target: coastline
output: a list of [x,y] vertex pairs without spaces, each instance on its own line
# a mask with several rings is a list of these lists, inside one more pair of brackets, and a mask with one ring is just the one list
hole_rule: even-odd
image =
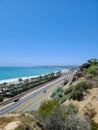
[[[36,78],[40,76],[48,75],[50,73],[45,73],[47,74],[36,75],[38,76],[32,76],[22,77],[12,78],[8,79],[0,80],[0,84],[2,84],[6,82],[7,83],[12,83],[10,84],[14,83],[18,83],[18,79],[21,78],[23,79],[21,80],[31,79],[32,78]],[[65,70],[61,70],[61,72],[62,74],[67,72],[71,70],[69,69],[63,69]],[[51,73],[55,73],[60,71],[53,71],[55,72],[49,72]]]

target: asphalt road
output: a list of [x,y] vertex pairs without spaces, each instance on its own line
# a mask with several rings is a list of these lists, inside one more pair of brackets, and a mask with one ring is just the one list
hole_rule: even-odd
[[[55,80],[55,81],[52,82],[47,84],[48,85],[42,86],[44,87],[40,90],[39,90],[23,99],[16,102],[12,105],[8,107],[1,110],[0,111],[0,115],[1,115],[11,112],[15,112],[16,111],[23,106],[24,106],[30,102],[30,100],[35,99],[35,102],[33,100],[33,103],[29,105],[29,106],[24,109],[24,111],[37,110],[42,101],[46,100],[50,95],[52,91],[53,93],[53,89],[52,89],[54,86],[57,87],[62,84],[64,79],[68,77],[66,76],[64,76],[60,78]],[[37,98],[39,100],[36,101]],[[46,93],[43,92],[46,91]],[[48,92],[49,90],[49,94]],[[44,96],[41,96],[42,95]]]

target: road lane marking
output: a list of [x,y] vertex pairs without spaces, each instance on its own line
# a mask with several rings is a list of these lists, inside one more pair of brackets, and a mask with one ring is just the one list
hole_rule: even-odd
[[[52,91],[56,89],[56,88],[60,86],[58,85],[59,86],[54,85],[53,87],[49,88],[47,92],[45,93],[43,93],[36,97],[32,99],[27,103],[22,106],[15,111],[19,112],[24,111],[24,110],[37,101],[39,101],[39,99],[40,99],[47,95]],[[49,95],[49,97],[50,97],[50,96]]]

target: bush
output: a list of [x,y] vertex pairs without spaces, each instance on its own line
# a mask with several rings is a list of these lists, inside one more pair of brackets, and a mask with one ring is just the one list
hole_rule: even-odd
[[60,104],[64,103],[67,99],[66,96],[63,96],[60,100]]
[[93,58],[93,59],[88,60],[88,63],[90,63],[90,65],[98,65],[98,59]]
[[4,98],[3,96],[0,96],[0,102],[3,102]]
[[91,121],[91,130],[98,130],[98,123],[97,123],[92,120]]
[[44,116],[49,115],[55,107],[59,107],[60,105],[58,100],[50,100],[43,102],[40,106],[39,111],[39,115]]
[[79,68],[82,69],[86,69],[90,67],[90,63],[85,63]]
[[63,92],[63,91],[62,87],[58,87],[56,90],[56,92]]
[[89,74],[89,72],[86,76],[86,78],[93,78],[92,74]]
[[64,80],[63,85],[65,86],[68,82],[68,80]]
[[73,87],[71,86],[64,91],[64,95],[66,95],[70,93],[71,91],[72,93]]
[[64,130],[91,130],[91,126],[89,120],[85,117],[84,117],[77,115],[72,115],[70,116],[66,119],[65,128]]
[[98,73],[98,67],[96,65],[92,65],[92,66],[88,68],[88,73],[93,75],[95,77]]
[[77,100],[79,101],[83,100],[83,91],[74,91],[70,94],[69,99]]
[[[16,128],[14,129],[16,130],[26,130],[26,127],[22,124],[21,124]],[[28,130],[30,130],[29,128]]]
[[63,96],[63,88],[62,87],[58,87],[52,94],[51,96],[53,99],[57,99]]
[[65,111],[67,115],[72,115],[77,113],[78,111],[78,107],[72,103],[69,104],[64,106]]
[[71,103],[67,105],[58,105],[58,102],[52,101],[48,101],[44,102],[41,106],[39,110],[40,116],[38,116],[39,119],[42,124],[46,130],[91,130],[91,126],[89,120],[84,117],[79,116],[77,115],[78,109],[76,105],[75,107],[75,105]]
[[79,82],[81,83],[77,83],[75,86],[71,86],[64,91],[64,95],[68,97],[70,99],[76,100],[80,101],[83,100],[83,92],[84,92],[88,89],[94,88],[93,87],[93,85],[89,83],[83,82]]
[[89,122],[86,118],[79,116],[75,114],[71,114],[70,112],[70,115],[66,115],[66,108],[64,107],[60,107],[55,109],[54,109],[51,114],[52,115],[45,117],[47,118],[42,118],[41,120],[43,125],[46,129],[47,130],[91,130],[91,126]]
[[92,88],[92,84],[90,84],[85,82],[81,82],[79,83],[75,86],[74,87],[75,91],[78,90],[84,91],[88,89],[91,89]]
[[47,129],[45,130],[59,130],[64,129],[65,119],[66,119],[66,115],[64,111],[65,110],[60,107],[58,107],[54,108],[51,112],[51,114],[46,116],[47,117],[41,117],[40,120],[45,128]]

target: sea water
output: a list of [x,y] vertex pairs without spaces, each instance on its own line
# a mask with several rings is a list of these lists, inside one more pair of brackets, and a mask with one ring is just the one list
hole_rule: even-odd
[[22,77],[26,77],[37,76],[41,75],[46,74],[57,71],[67,70],[67,68],[57,67],[0,67],[0,81],[5,80],[9,80]]

